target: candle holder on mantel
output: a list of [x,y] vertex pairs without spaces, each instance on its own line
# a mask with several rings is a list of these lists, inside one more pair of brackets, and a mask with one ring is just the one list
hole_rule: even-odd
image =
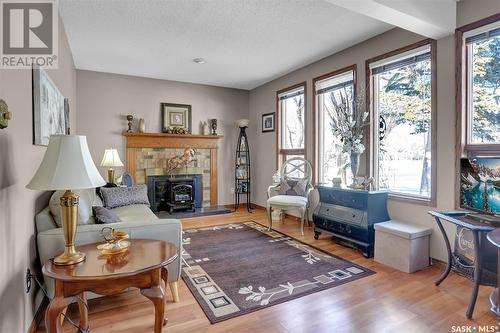
[[217,119],[211,119],[210,122],[211,127],[210,125],[212,132],[211,130],[211,135],[217,135]]
[[132,127],[133,115],[127,115],[126,118],[128,122],[128,126],[127,133],[131,133],[133,132]]

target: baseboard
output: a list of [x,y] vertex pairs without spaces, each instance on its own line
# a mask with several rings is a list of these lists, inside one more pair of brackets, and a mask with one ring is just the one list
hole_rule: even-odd
[[36,333],[40,324],[44,318],[45,312],[47,307],[49,303],[49,301],[47,297],[43,297],[42,301],[39,306],[36,312],[35,313],[34,317],[28,330],[28,333]]
[[[254,209],[258,209],[265,210],[266,208],[257,204],[251,203],[250,204],[251,208]],[[234,204],[228,204],[224,206],[230,209],[235,209],[236,207],[236,205]],[[241,208],[247,208],[247,207],[246,203],[242,203],[238,206]]]

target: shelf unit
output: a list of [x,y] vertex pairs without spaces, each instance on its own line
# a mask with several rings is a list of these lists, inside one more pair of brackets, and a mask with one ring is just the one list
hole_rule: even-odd
[[237,146],[235,162],[235,209],[238,209],[240,204],[240,199],[241,195],[246,196],[246,203],[247,209],[250,213],[251,208],[250,199],[251,190],[250,163],[250,155],[247,136],[246,133],[246,127],[240,127],[240,131]]

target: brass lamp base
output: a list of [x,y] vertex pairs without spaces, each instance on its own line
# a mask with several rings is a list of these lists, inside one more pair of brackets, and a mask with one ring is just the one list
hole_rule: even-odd
[[63,253],[54,258],[54,263],[57,265],[71,265],[79,263],[85,260],[85,253],[77,252],[75,249],[74,243],[76,235],[78,215],[78,210],[79,198],[75,193],[70,190],[67,190],[60,199],[60,202],[62,214],[62,224],[65,241],[65,249]]
[[114,171],[112,168],[109,168],[108,171],[108,183],[110,184],[114,184],[115,180]]
[[72,249],[66,247],[64,253],[61,254],[54,258],[54,264],[59,265],[71,265],[79,263],[85,260],[86,256],[85,257],[85,253],[79,252],[77,252],[73,245]]

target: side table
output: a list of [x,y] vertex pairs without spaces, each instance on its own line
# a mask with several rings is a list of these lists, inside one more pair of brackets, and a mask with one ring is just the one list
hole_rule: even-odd
[[[436,287],[444,281],[452,270],[457,273],[468,278],[473,281],[473,287],[468,307],[466,311],[466,317],[471,320],[478,294],[480,285],[492,286],[492,279],[496,286],[496,279],[486,278],[488,271],[485,266],[485,262],[490,262],[489,254],[486,248],[487,242],[484,240],[486,233],[496,229],[490,225],[471,218],[464,212],[445,212],[429,211],[429,214],[434,217],[444,239],[447,250],[448,260],[446,268],[442,275],[435,281]],[[472,242],[474,254],[474,260],[472,269],[468,268],[464,269],[465,266],[460,258],[451,247],[447,234],[442,224],[442,220],[451,223],[459,227],[467,229],[471,231],[473,237]]]
[[43,267],[43,273],[55,280],[55,295],[48,306],[45,315],[45,324],[48,333],[58,333],[62,332],[61,324],[58,318],[62,311],[77,298],[79,303],[80,321],[80,329],[84,330],[88,329],[88,315],[85,292],[90,291],[102,295],[112,295],[130,287],[136,287],[140,289],[141,294],[151,300],[155,308],[155,316],[154,333],[161,333],[163,324],[166,324],[164,290],[162,282],[167,283],[168,272],[165,267],[178,257],[178,249],[172,244],[157,240],[133,239],[128,250],[122,253],[111,255],[102,255],[97,248],[98,243],[90,244],[78,247],[78,250],[86,254],[86,260],[76,265],[62,266],[55,265],[52,259],[48,260]]
[[[497,315],[499,318],[500,316],[500,297],[499,288],[500,284],[499,284],[490,295],[491,311]],[[487,234],[487,238],[494,246],[498,248],[498,259],[499,263],[498,267],[500,268],[500,229],[496,229]]]

